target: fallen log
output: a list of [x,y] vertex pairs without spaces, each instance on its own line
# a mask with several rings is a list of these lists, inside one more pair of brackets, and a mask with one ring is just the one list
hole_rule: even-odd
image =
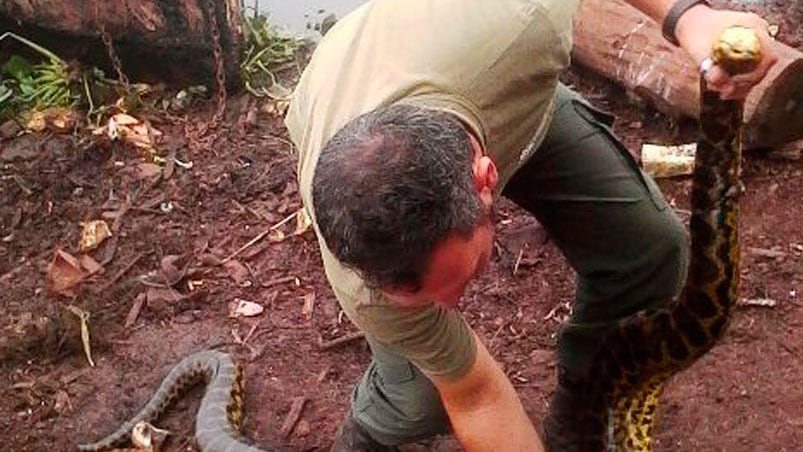
[[[650,100],[658,110],[676,117],[685,116],[695,118],[699,116],[699,82],[697,66],[682,49],[674,46],[663,38],[658,25],[641,12],[621,0],[582,0],[575,21],[573,58],[577,63],[605,76],[637,94]],[[750,148],[774,147],[803,138],[803,53],[780,42],[774,42],[773,46],[780,59],[763,81],[752,90],[745,103],[745,147]]]
[[9,30],[32,39],[65,57],[91,61],[105,61],[105,69],[111,69],[114,75],[114,64],[108,56],[107,46],[103,44],[104,34],[111,40],[121,61],[123,72],[132,77],[182,83],[214,80],[216,63],[213,53],[213,24],[218,26],[223,66],[229,86],[236,84],[239,78],[238,48],[240,40],[240,21],[239,0],[176,0],[172,1],[152,0],[0,0],[0,30]]

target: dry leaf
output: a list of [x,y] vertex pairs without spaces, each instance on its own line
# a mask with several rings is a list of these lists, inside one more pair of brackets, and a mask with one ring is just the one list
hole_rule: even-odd
[[112,140],[120,139],[148,152],[155,155],[154,140],[162,135],[160,131],[152,127],[149,123],[142,121],[135,117],[124,113],[118,113],[110,118],[106,126],[95,130],[94,134],[106,134]]
[[25,125],[26,129],[33,132],[41,132],[45,130],[47,126],[44,113],[40,111],[32,113]]
[[253,317],[262,314],[264,311],[264,307],[257,303],[237,298],[229,304],[229,317]]
[[82,268],[87,271],[88,275],[89,276],[99,272],[103,270],[103,266],[90,256],[88,255],[82,255],[80,259],[80,263]]
[[271,243],[278,243],[284,241],[286,238],[286,234],[280,230],[276,229],[270,231],[268,238]]
[[296,214],[296,227],[293,233],[294,236],[303,234],[308,231],[312,223],[310,218],[306,212],[306,210],[302,208]]
[[60,294],[67,296],[74,296],[72,288],[81,282],[87,275],[80,263],[75,257],[60,249],[56,251],[47,271],[47,275],[51,289]]
[[303,302],[302,313],[307,320],[311,320],[313,314],[314,308],[314,303],[316,297],[314,291],[304,296]]
[[138,165],[137,166],[138,173],[137,176],[140,179],[151,179],[162,171],[162,166],[152,163],[145,162]]
[[89,326],[88,324],[90,315],[89,313],[71,305],[67,308],[78,317],[79,317],[81,326],[81,337],[85,354],[88,361],[91,367],[95,367],[91,354],[91,350]]
[[131,442],[140,450],[145,450],[154,452],[160,450],[162,444],[170,433],[169,431],[157,428],[151,424],[145,421],[140,421],[131,429]]
[[34,132],[41,132],[47,129],[57,133],[65,133],[74,130],[78,123],[79,119],[78,113],[71,108],[63,107],[52,107],[41,111],[37,111],[31,114],[26,123],[25,128]]
[[112,235],[112,234],[108,225],[104,220],[95,220],[83,224],[83,227],[81,235],[80,248],[83,253],[95,249],[105,240]]
[[147,306],[151,309],[158,311],[163,310],[167,305],[176,303],[184,299],[186,297],[178,292],[170,288],[162,288],[150,287],[147,291]]
[[127,126],[135,125],[141,123],[138,119],[130,115],[123,113],[119,113],[110,118],[110,122],[114,122],[116,125]]

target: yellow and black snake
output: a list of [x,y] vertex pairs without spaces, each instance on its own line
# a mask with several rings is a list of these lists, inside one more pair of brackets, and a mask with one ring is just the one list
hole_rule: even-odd
[[[652,451],[654,446],[652,436],[662,389],[667,379],[689,366],[713,347],[725,330],[738,297],[739,283],[738,202],[740,188],[741,138],[743,101],[721,100],[719,94],[707,89],[705,79],[701,76],[701,104],[700,123],[701,135],[696,152],[691,195],[692,214],[690,222],[691,258],[687,282],[680,296],[662,309],[639,313],[623,320],[608,332],[602,341],[594,365],[581,384],[584,409],[573,414],[558,444],[549,445],[555,452]],[[756,67],[762,56],[759,41],[752,29],[735,27],[727,29],[713,49],[712,60],[732,74],[748,72]]]
[[118,428],[115,432],[94,443],[79,445],[78,450],[91,452],[111,450],[129,441],[133,427],[141,421],[153,421],[163,413],[169,404],[176,400],[186,388],[203,381],[206,385],[206,390],[197,414],[195,426],[195,439],[199,449],[203,452],[275,452],[275,449],[264,449],[255,447],[246,443],[239,433],[242,412],[243,388],[243,374],[240,366],[235,363],[229,354],[212,350],[206,350],[189,355],[176,364],[162,382],[155,394],[137,414]]

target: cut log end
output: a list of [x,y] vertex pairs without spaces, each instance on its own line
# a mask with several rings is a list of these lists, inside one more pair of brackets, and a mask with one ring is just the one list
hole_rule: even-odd
[[780,146],[784,144],[803,139],[803,76],[803,59],[798,59],[786,65],[764,91],[753,112],[752,118],[748,118],[745,134],[745,146],[752,148],[764,148]]

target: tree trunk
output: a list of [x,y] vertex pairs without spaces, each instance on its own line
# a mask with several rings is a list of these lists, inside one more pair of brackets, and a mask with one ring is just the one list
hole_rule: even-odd
[[[697,66],[682,49],[674,46],[663,38],[658,25],[635,8],[620,0],[582,0],[575,22],[573,59],[577,62],[621,84],[628,89],[650,100],[660,111],[676,116],[699,117],[699,78]],[[803,77],[799,76],[803,68],[803,53],[776,41],[773,46],[780,59],[764,80],[752,90],[745,103],[745,145],[750,148],[769,147],[783,144],[803,138]]]
[[94,57],[91,61],[106,61],[107,69],[113,69],[113,63],[109,61],[107,49],[101,43],[103,29],[111,39],[122,62],[125,74],[182,83],[214,80],[215,62],[212,49],[211,17],[218,24],[224,67],[229,85],[236,84],[239,76],[238,63],[238,47],[240,39],[239,13],[239,0],[14,0],[0,0],[0,29],[9,29],[34,39],[47,47],[73,57],[82,56]]

